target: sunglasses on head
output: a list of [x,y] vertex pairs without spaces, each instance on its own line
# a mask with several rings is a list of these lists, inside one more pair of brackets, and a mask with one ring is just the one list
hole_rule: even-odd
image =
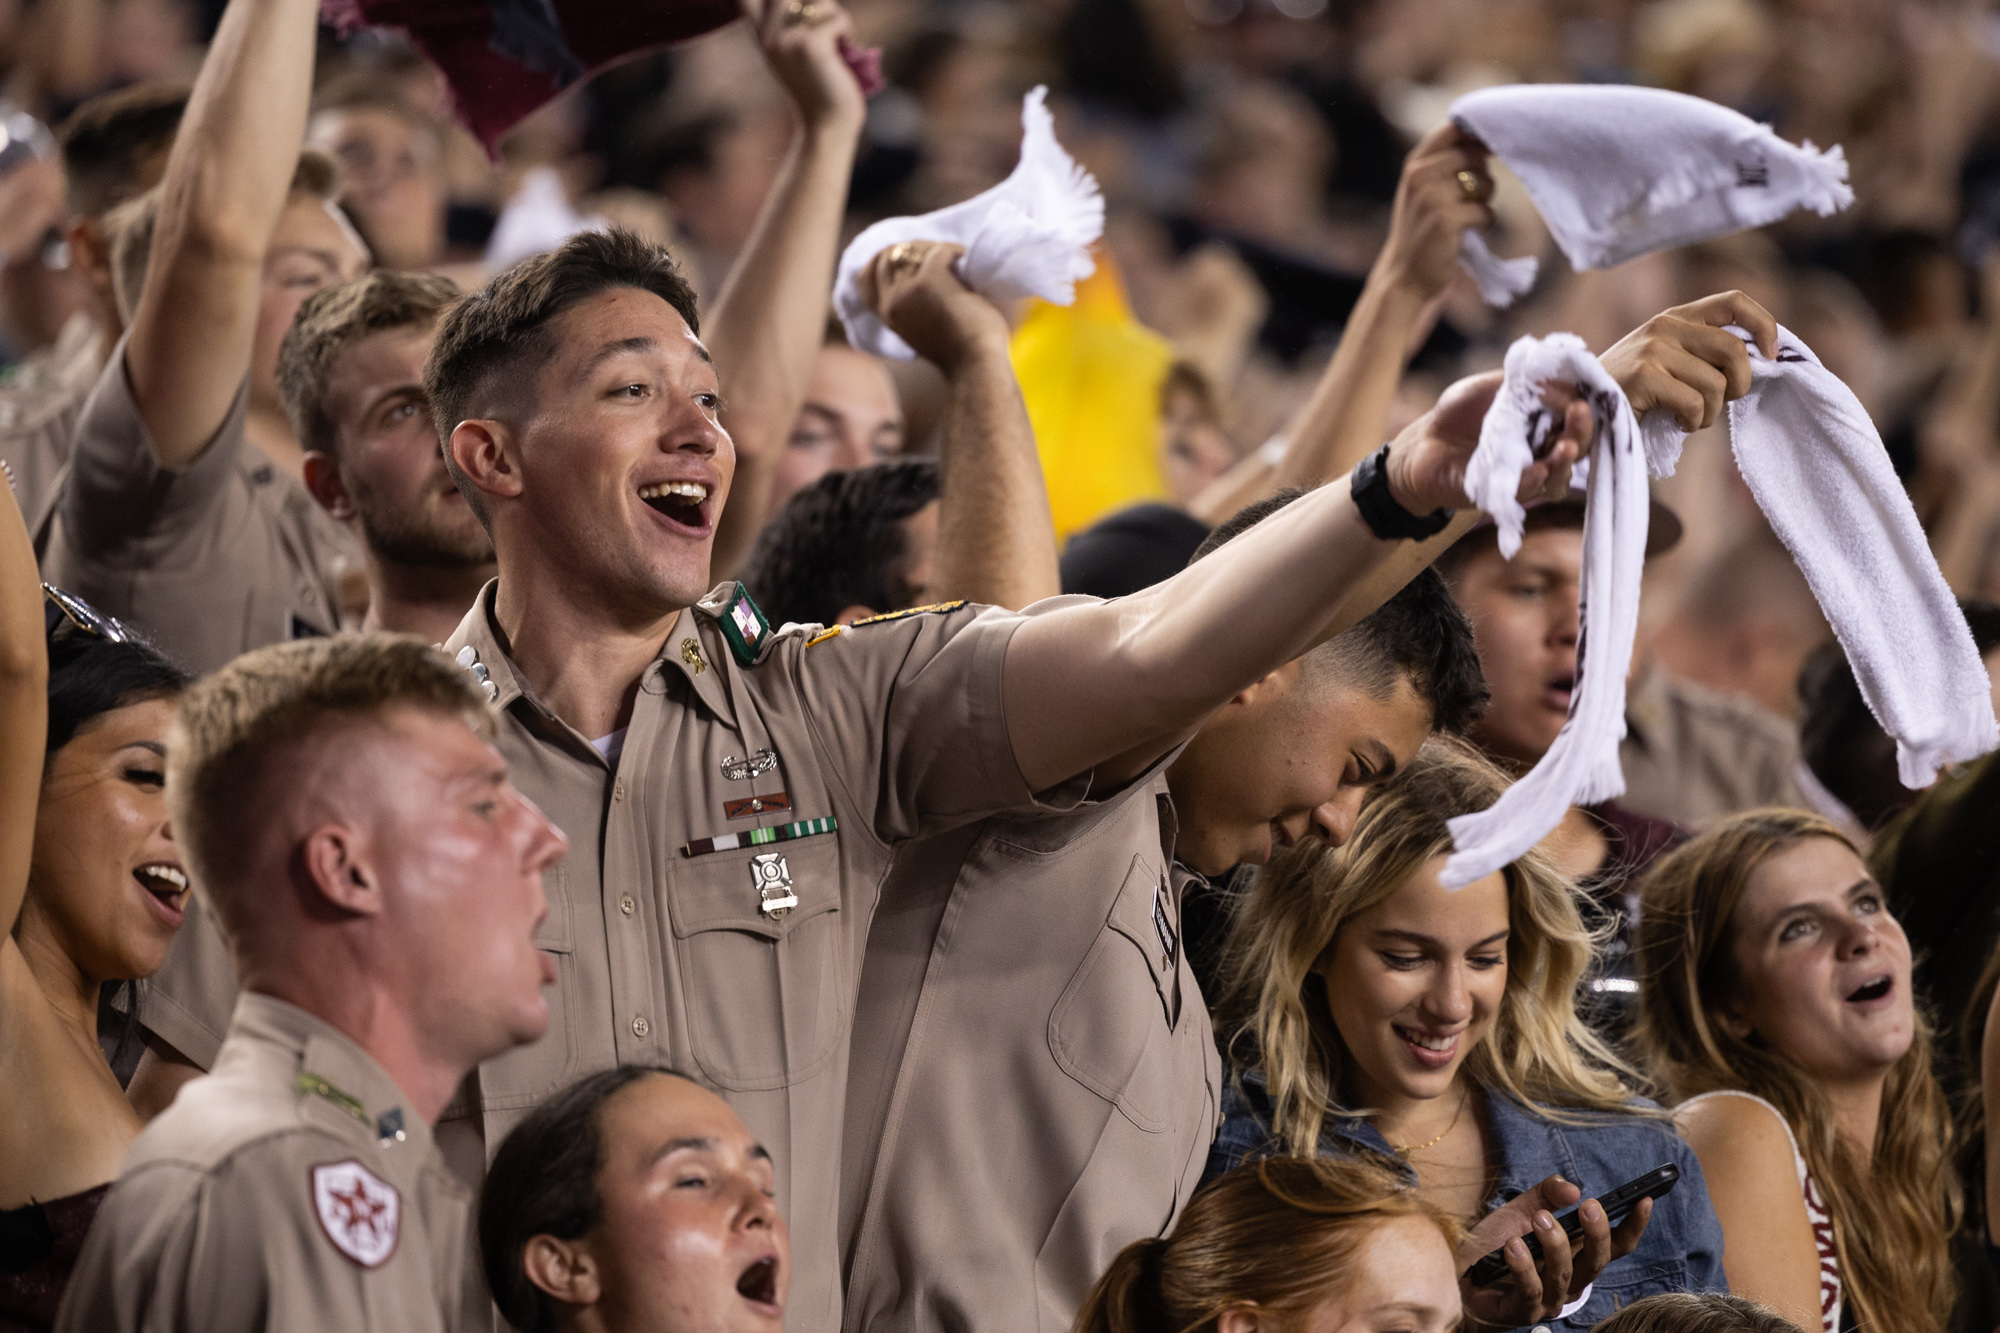
[[140,636],[116,618],[101,613],[81,599],[48,583],[42,583],[45,602],[45,627],[48,640],[53,642],[66,625],[75,633],[114,643],[132,642]]

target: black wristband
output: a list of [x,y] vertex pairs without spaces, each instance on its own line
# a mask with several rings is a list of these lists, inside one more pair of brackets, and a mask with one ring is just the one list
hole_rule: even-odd
[[1390,444],[1386,443],[1356,466],[1351,475],[1351,494],[1357,508],[1375,536],[1383,540],[1424,540],[1448,527],[1454,515],[1454,510],[1441,508],[1427,515],[1414,515],[1395,500],[1389,488],[1386,465]]

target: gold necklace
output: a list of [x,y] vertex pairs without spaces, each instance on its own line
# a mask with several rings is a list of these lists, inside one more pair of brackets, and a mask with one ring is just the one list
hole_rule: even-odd
[[1461,1118],[1469,1097],[1462,1094],[1460,1104],[1452,1120],[1444,1131],[1425,1143],[1406,1146],[1390,1145],[1395,1153],[1406,1158],[1418,1151],[1426,1150],[1438,1144],[1455,1129]]

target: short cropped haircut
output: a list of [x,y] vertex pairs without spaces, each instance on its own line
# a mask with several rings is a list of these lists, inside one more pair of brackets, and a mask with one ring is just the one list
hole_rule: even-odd
[[1698,1293],[1678,1292],[1649,1296],[1630,1304],[1595,1326],[1593,1333],[1803,1333],[1796,1324],[1768,1307],[1727,1293],[1710,1291]]
[[[1393,694],[1398,679],[1405,679],[1433,708],[1433,730],[1461,735],[1480,719],[1489,698],[1469,621],[1436,570],[1425,568],[1381,606],[1347,630],[1306,654],[1308,671],[1335,677],[1379,699]],[[1191,565],[1309,492],[1288,488],[1245,507],[1216,528],[1191,559]]]
[[651,1076],[689,1077],[665,1066],[632,1064],[615,1067],[578,1079],[539,1105],[507,1135],[496,1152],[482,1188],[477,1222],[480,1253],[489,1289],[507,1324],[523,1333],[551,1333],[558,1326],[554,1301],[527,1277],[522,1262],[529,1240],[544,1233],[569,1241],[586,1235],[602,1221],[602,1199],[596,1183],[604,1158],[601,1112],[616,1093]]
[[[143,288],[163,193],[163,183],[118,206],[105,217],[105,228],[110,242],[113,289],[122,320],[130,324]],[[329,203],[336,198],[337,170],[331,159],[313,149],[302,150],[290,187],[290,194],[302,194]]]
[[765,525],[739,577],[774,624],[793,622],[831,624],[846,607],[861,605],[879,613],[906,609],[912,593],[902,575],[906,548],[902,522],[939,498],[941,486],[938,462],[928,458],[904,458],[828,474],[794,494]]
[[279,349],[276,376],[284,408],[302,448],[338,455],[338,434],[326,400],[333,362],[348,346],[370,335],[391,329],[430,328],[462,292],[450,279],[434,273],[374,269],[351,281],[314,293],[300,308]]
[[247,652],[183,693],[168,746],[167,799],[174,833],[197,879],[233,932],[237,923],[237,895],[254,829],[269,816],[271,792],[284,790],[302,746],[332,731],[362,726],[397,708],[412,708],[457,718],[488,739],[494,734],[494,717],[470,674],[415,636],[368,633],[289,641]]
[[57,129],[64,165],[68,205],[71,213],[94,218],[140,193],[144,184],[141,173],[148,159],[170,146],[186,108],[191,90],[183,84],[149,83],[129,87],[86,100]]
[[551,252],[522,260],[494,277],[478,292],[464,299],[445,316],[424,371],[424,385],[453,478],[479,516],[486,517],[482,497],[450,460],[448,442],[460,421],[506,416],[520,390],[531,387],[556,350],[550,326],[561,314],[604,291],[628,287],[654,293],[680,314],[692,332],[699,333],[696,294],[667,250],[623,229],[582,232]]

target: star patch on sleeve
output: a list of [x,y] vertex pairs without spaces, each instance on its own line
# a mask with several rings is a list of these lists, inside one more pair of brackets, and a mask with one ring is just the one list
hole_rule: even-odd
[[316,1214],[324,1232],[336,1249],[363,1269],[374,1269],[388,1260],[397,1248],[400,1216],[400,1198],[396,1189],[353,1159],[313,1167],[311,1185]]

